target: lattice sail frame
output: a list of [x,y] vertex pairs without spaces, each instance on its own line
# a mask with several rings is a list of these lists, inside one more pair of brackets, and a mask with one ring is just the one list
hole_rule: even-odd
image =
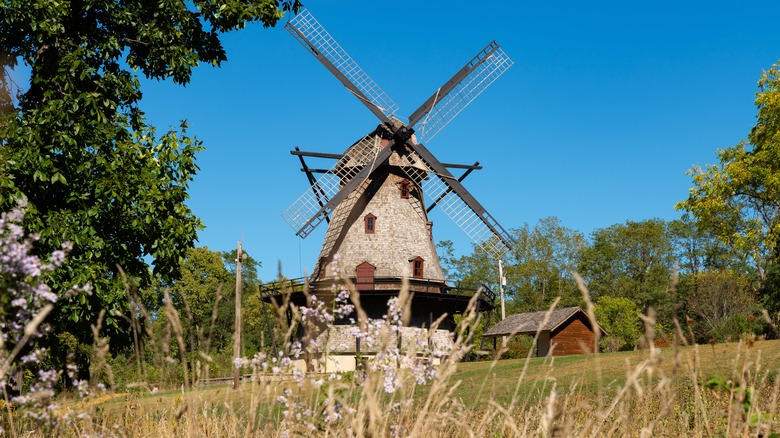
[[[321,54],[353,84],[371,103],[377,107],[388,117],[393,117],[399,108],[393,101],[359,66],[312,15],[308,10],[302,10],[284,26],[296,39],[315,55]],[[290,27],[297,29],[307,40],[303,40]]]
[[372,132],[354,144],[340,160],[327,172],[320,175],[310,189],[305,192],[282,213],[282,217],[297,233],[300,237],[305,238],[333,211],[326,211],[321,214],[304,229],[302,229],[308,220],[319,212],[324,204],[338,193],[342,185],[348,182],[357,175],[364,166],[373,164],[381,148],[381,138]]
[[[467,66],[477,65],[473,71],[435,105],[428,114],[413,127],[416,131],[420,142],[427,143],[434,137],[477,97],[514,64],[514,63],[497,43],[492,42],[475,57]],[[486,57],[482,64],[476,65]]]
[[[412,151],[407,158],[410,162],[419,164],[415,166],[403,167],[404,171],[410,179],[421,181],[424,198],[427,203],[438,199],[437,207],[441,209],[476,245],[494,258],[502,258],[508,250],[506,246],[473,209],[449,187],[445,181],[448,177],[427,169],[423,159],[417,153]],[[502,229],[499,224],[495,222],[491,216],[486,215],[484,219],[490,221],[494,226]]]

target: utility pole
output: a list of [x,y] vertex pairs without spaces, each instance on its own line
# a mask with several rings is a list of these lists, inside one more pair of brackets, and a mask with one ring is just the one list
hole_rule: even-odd
[[[506,283],[505,278],[503,274],[503,269],[502,260],[498,258],[499,272],[499,286],[501,305],[501,318],[502,322],[506,317],[505,312],[505,302],[504,287]],[[506,345],[506,336],[502,336],[502,345]],[[495,344],[495,337],[494,339],[494,346]]]
[[505,304],[504,287],[506,284],[506,280],[503,274],[503,269],[502,260],[500,259],[498,260],[499,270],[499,287],[501,303],[501,318],[503,321],[506,317],[505,312]]
[[234,334],[233,363],[233,379],[234,377],[233,387],[234,391],[238,389],[240,378],[240,369],[237,360],[240,356],[241,332],[241,316],[242,290],[241,265],[243,258],[242,247],[242,243],[240,240],[237,247],[236,268],[236,286],[235,309],[235,330]]

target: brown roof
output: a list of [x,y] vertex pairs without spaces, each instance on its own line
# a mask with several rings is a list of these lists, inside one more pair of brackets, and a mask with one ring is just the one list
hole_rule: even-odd
[[[581,313],[587,319],[585,312],[579,307],[568,307],[564,308],[557,308],[551,311],[550,310],[510,315],[488,330],[483,336],[488,337],[492,337],[505,336],[515,334],[519,335],[524,334],[535,334],[539,329],[542,331],[551,331],[556,329],[560,325],[578,313]],[[549,312],[549,319],[544,323],[546,316]],[[599,329],[604,333],[606,332],[599,325]]]

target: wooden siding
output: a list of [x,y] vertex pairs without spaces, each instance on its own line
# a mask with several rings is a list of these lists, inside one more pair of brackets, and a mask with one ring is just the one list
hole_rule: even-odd
[[570,319],[557,328],[552,334],[550,342],[553,346],[552,353],[553,356],[562,356],[597,352],[595,345],[595,337],[594,332],[590,329],[587,321],[584,321],[580,314]]

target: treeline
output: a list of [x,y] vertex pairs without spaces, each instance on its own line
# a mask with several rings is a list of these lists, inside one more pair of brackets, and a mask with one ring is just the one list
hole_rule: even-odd
[[[141,289],[138,294],[128,289],[128,295],[144,297],[137,302],[131,298],[128,302],[128,320],[133,312],[139,319],[137,328],[131,326],[129,331],[138,331],[140,345],[115,348],[113,361],[126,376],[118,375],[119,384],[131,382],[136,375],[152,376],[154,381],[186,381],[193,384],[204,378],[229,376],[232,372],[235,323],[237,250],[222,252],[211,250],[207,247],[188,248],[180,268],[180,279],[167,283],[159,282],[148,288]],[[270,351],[268,323],[274,326],[277,316],[271,305],[262,305],[260,290],[261,281],[257,272],[261,264],[244,251],[241,266],[242,279],[241,322],[241,357],[251,357],[259,351]],[[177,361],[178,366],[170,366]]]
[[[511,231],[518,244],[504,257],[504,272],[506,279],[507,314],[547,309],[560,296],[559,306],[575,306],[585,304],[573,276],[575,272],[582,276],[595,303],[600,322],[610,334],[603,342],[606,349],[633,349],[642,335],[640,314],[652,308],[657,314],[659,335],[668,334],[673,328],[673,320],[688,322],[697,342],[737,340],[743,333],[773,335],[771,327],[762,316],[762,309],[778,307],[771,296],[765,295],[756,260],[730,248],[713,235],[700,229],[690,220],[665,221],[660,219],[627,222],[596,230],[589,236],[564,226],[557,217],[548,217],[533,225],[526,224]],[[438,244],[442,262],[451,281],[469,284],[483,283],[498,292],[498,262],[478,251],[461,257],[453,257],[453,242],[443,241]]]

